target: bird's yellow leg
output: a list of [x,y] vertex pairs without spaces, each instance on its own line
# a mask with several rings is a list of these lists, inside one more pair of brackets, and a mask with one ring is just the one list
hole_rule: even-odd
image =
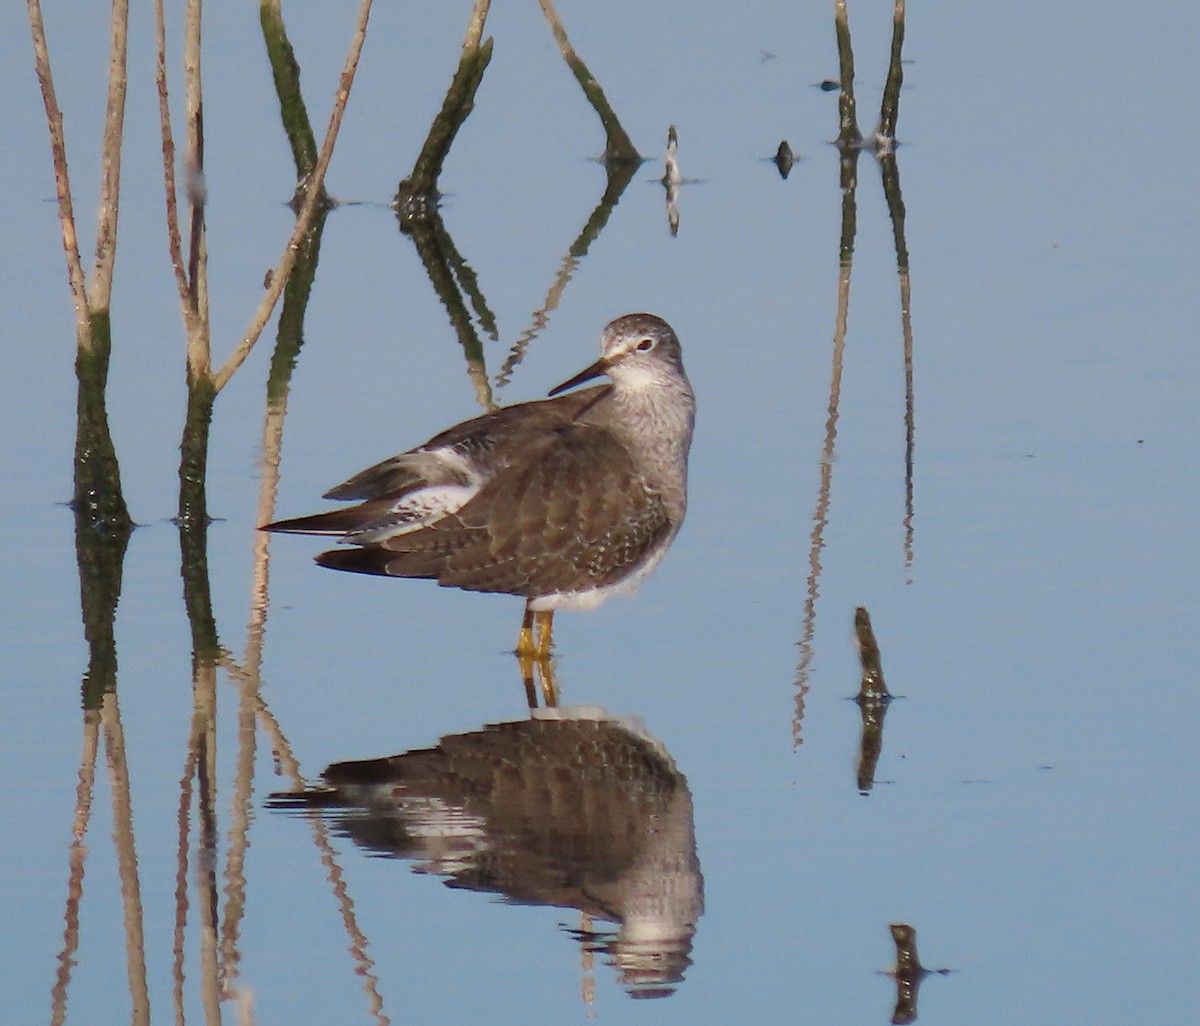
[[527,602],[515,652],[530,709],[537,708],[537,688],[534,681],[536,677],[546,707],[557,706],[558,692],[551,661],[553,611],[533,611]]
[[549,610],[534,612],[536,624],[536,636],[537,640],[536,651],[539,660],[548,660],[550,655],[552,642],[552,626],[554,611]]
[[541,682],[544,705],[548,708],[557,706],[558,694],[551,658],[553,610],[535,612],[536,659]]
[[527,602],[524,613],[522,625],[519,633],[516,654],[518,658],[533,659],[537,654],[534,638],[534,613]]
[[533,612],[526,601],[526,611],[521,622],[521,632],[517,636],[517,645],[516,649],[517,667],[521,672],[521,680],[526,690],[526,699],[530,709],[538,709],[538,691],[533,684],[534,672],[534,662],[538,657],[538,649],[533,642]]
[[537,691],[534,680],[535,674],[535,661],[530,655],[517,652],[518,665],[525,691],[528,707],[532,711],[538,707]]
[[553,708],[558,706],[558,690],[553,667],[553,662],[550,658],[539,659],[536,665],[538,669],[543,699],[544,708]]

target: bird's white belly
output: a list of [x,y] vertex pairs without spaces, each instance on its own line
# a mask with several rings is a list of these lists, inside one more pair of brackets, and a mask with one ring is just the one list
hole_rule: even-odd
[[662,542],[639,568],[622,580],[610,585],[578,591],[562,592],[533,598],[529,603],[529,608],[534,611],[555,611],[560,610],[587,611],[595,608],[612,596],[635,594],[643,579],[651,573],[664,556],[672,541],[670,537]]

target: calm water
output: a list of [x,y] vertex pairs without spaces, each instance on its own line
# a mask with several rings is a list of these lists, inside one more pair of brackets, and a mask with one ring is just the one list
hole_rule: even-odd
[[[892,226],[875,157],[860,157],[845,348],[835,355],[843,200],[838,178],[837,97],[814,86],[838,74],[832,5],[562,4],[559,14],[639,149],[648,155],[498,400],[535,398],[595,358],[601,326],[615,314],[648,308],[674,323],[699,400],[689,518],[670,555],[638,595],[555,624],[561,686],[566,719],[530,721],[512,649],[521,602],[321,571],[312,542],[283,537],[256,551],[265,386],[273,328],[217,403],[210,457],[209,571],[219,638],[229,656],[209,696],[194,686],[175,514],[185,337],[165,250],[150,19],[134,13],[109,412],[133,518],[116,621],[117,687],[105,710],[84,845],[71,847],[89,728],[79,703],[86,666],[70,498],[74,431],[73,328],[27,24],[16,4],[0,15],[6,204],[0,262],[3,321],[3,580],[8,600],[0,631],[1,958],[8,1021],[124,1022],[143,963],[152,1022],[253,1013],[254,1022],[891,1021],[896,1001],[889,923],[912,924],[926,965],[920,1023],[1188,1023],[1194,1017],[1199,703],[1189,654],[1200,605],[1200,386],[1195,99],[1200,16],[1191,5],[910,4],[897,154],[911,267],[912,425],[909,475],[903,325]],[[479,410],[461,348],[417,255],[386,205],[416,156],[457,61],[467,5],[378,5],[327,186],[345,205],[328,218],[285,423],[277,514],[315,511],[321,493],[356,470]],[[445,228],[477,276],[499,330],[483,351],[492,375],[533,319],[604,190],[603,137],[535,5],[502,4],[488,19],[496,53],[442,176]],[[222,357],[241,335],[290,226],[291,164],[252,7],[210,5],[205,24],[208,222],[215,347]],[[412,792],[378,819],[343,810],[312,819],[269,800],[331,765],[435,747],[484,744],[495,762]],[[102,22],[46,11],[83,240],[92,238],[105,55]],[[355,13],[351,4],[285,8],[313,122],[323,126]],[[869,608],[893,701],[868,794],[856,778],[862,734],[853,615]],[[850,4],[860,121],[872,129],[887,68],[891,5]],[[669,920],[671,996],[631,1001],[631,950],[652,956]],[[188,739],[198,718],[214,714],[212,821],[202,818]],[[671,123],[680,134],[679,228],[669,234],[660,159]],[[785,181],[767,159],[784,138],[802,158]],[[549,747],[496,748],[537,728]],[[217,980],[235,997],[209,1005]]]

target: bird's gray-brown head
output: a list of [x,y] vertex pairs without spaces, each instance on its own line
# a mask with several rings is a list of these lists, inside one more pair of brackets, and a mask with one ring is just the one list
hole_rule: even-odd
[[666,389],[685,391],[690,397],[691,391],[683,366],[679,339],[669,324],[658,316],[646,313],[632,313],[620,317],[607,324],[602,336],[600,359],[580,373],[550,392],[552,396],[601,375],[609,376],[618,390],[625,392]]

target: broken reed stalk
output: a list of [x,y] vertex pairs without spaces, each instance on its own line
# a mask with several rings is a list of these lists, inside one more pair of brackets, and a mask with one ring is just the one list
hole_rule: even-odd
[[550,0],[539,0],[540,6],[566,62],[582,89],[587,99],[600,118],[606,133],[606,147],[601,159],[603,163],[618,163],[622,162],[640,164],[643,159],[621,125],[604,92],[598,82],[570,44],[561,20]]
[[835,0],[835,30],[839,60],[839,130],[837,143],[841,147],[855,147],[861,143],[861,133],[857,122],[856,105],[853,88],[854,70],[854,59],[845,0]]
[[[292,205],[297,208],[302,203],[305,186],[317,160],[317,145],[300,89],[300,70],[284,26],[280,0],[264,0],[260,5],[260,22],[281,112],[281,120],[291,149],[296,170],[297,182]],[[322,189],[323,203],[328,203],[328,197]]]
[[482,40],[482,35],[490,7],[490,0],[475,0],[464,39],[459,63],[441,108],[435,118],[410,175],[398,185],[396,204],[403,222],[423,215],[428,207],[436,202],[438,180],[446,157],[460,129],[473,109],[475,96],[493,52],[493,39]]
[[900,94],[903,79],[902,52],[905,28],[905,0],[895,0],[893,19],[893,32],[888,72],[883,93],[879,125],[877,133],[879,143],[889,148],[894,145]]

